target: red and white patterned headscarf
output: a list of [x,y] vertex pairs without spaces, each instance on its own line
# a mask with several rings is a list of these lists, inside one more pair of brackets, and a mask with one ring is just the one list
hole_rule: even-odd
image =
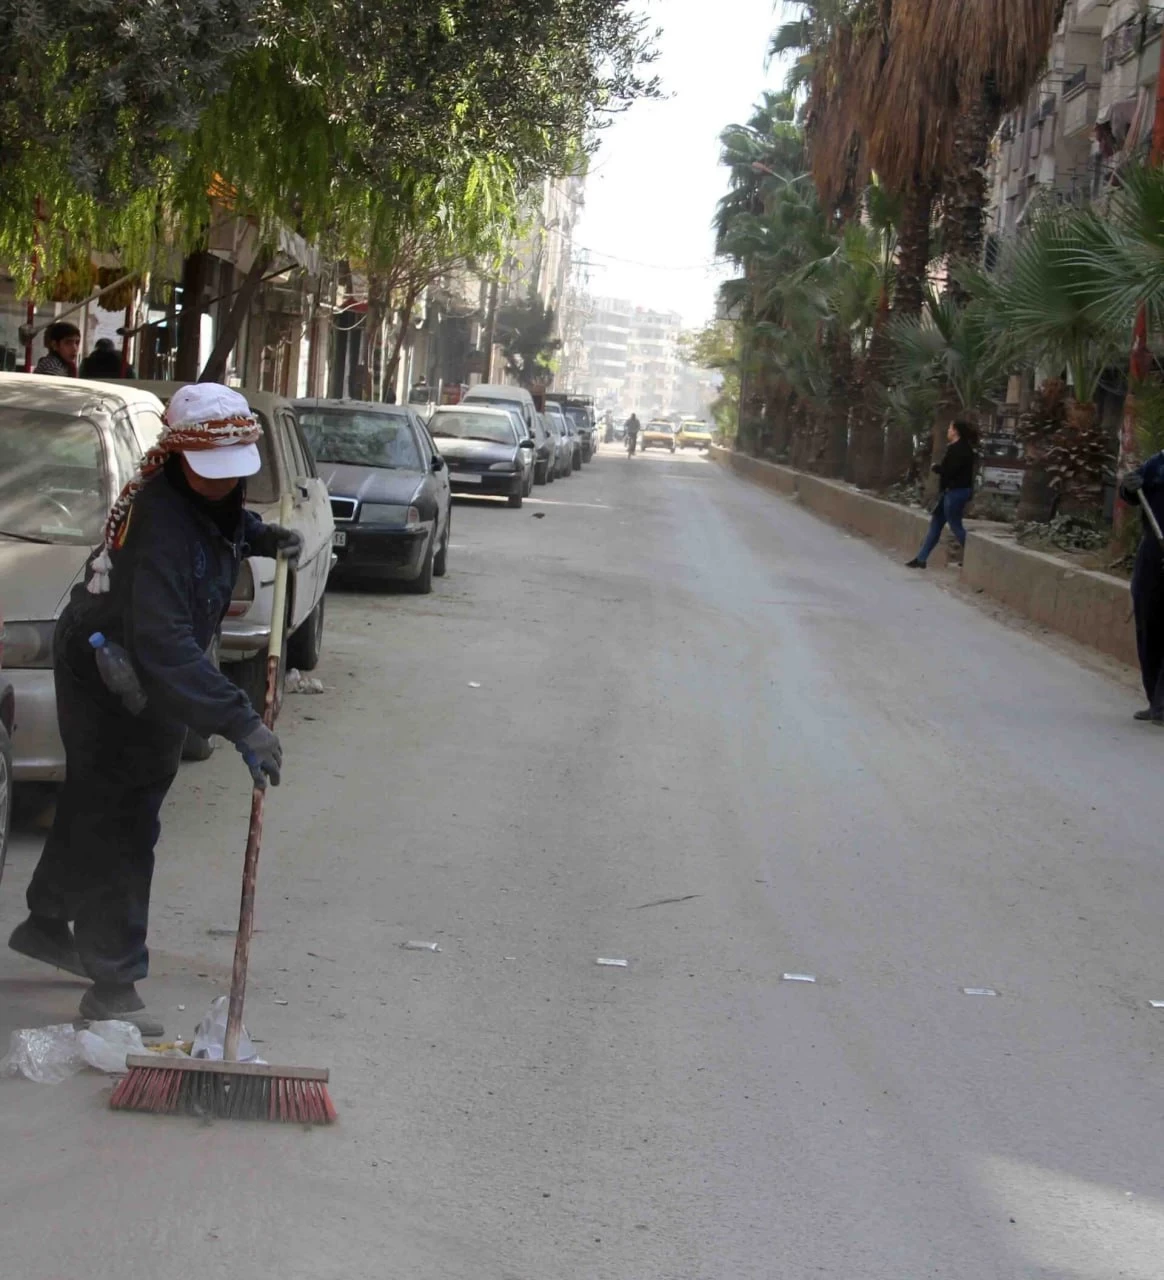
[[172,398],[165,414],[165,427],[157,442],[140,460],[137,471],[113,504],[106,522],[102,550],[92,563],[92,575],[86,587],[91,594],[102,594],[110,591],[112,563],[110,553],[124,544],[134,500],[146,482],[160,471],[171,454],[195,452],[257,443],[262,434],[262,428],[243,396],[233,389],[219,383],[196,383],[180,388]]

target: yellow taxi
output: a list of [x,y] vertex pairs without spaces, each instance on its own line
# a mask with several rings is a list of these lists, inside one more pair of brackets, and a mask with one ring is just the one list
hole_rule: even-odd
[[669,449],[672,454],[676,450],[675,429],[671,422],[664,420],[654,420],[647,423],[640,433],[639,440],[639,448],[643,451],[650,447]]
[[710,427],[704,420],[690,419],[684,419],[680,425],[677,440],[679,447],[683,449],[690,447],[706,449],[713,443],[713,435]]

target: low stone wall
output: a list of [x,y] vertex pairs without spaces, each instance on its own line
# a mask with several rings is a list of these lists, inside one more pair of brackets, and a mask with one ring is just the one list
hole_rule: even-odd
[[[1137,662],[1134,630],[1129,619],[1130,599],[1127,583],[1111,575],[1076,568],[1052,555],[1025,549],[1010,539],[971,528],[968,538],[962,573],[963,581],[1023,616],[1134,666]],[[796,496],[803,506],[833,523],[862,534],[897,553],[909,556],[918,550],[928,525],[927,515],[860,492],[847,485],[715,447],[710,456],[747,477],[785,495]],[[939,568],[946,562],[945,548],[939,548],[929,562]]]

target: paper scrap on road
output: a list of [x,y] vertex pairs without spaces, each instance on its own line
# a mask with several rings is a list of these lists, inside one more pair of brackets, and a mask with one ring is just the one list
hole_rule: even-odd
[[790,982],[808,983],[812,984],[818,982],[815,975],[804,973],[781,973],[781,981]]
[[965,987],[961,989],[963,994],[969,996],[977,996],[994,997],[1000,995],[996,989],[985,987]]
[[596,964],[600,966],[625,968],[629,967],[629,963],[627,959],[619,958],[597,957]]
[[442,950],[437,943],[424,941],[408,941],[401,944],[401,948],[410,951],[421,951],[438,953]]
[[699,894],[693,893],[680,896],[662,898],[641,904],[631,909],[638,910],[651,908],[666,905],[678,904],[690,901],[703,896]]
[[285,683],[285,693],[292,694],[315,695],[325,693],[323,682],[317,678],[304,676],[298,669],[292,668],[286,672]]
[[1151,1008],[1158,1009],[1164,1009],[1164,1000],[1150,1000],[1148,1003]]
[[474,689],[479,689],[482,687],[480,682],[470,681],[468,683],[468,687]]

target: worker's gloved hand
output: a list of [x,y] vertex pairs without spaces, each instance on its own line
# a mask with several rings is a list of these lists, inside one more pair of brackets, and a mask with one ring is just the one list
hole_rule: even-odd
[[941,464],[933,464],[930,469],[933,474],[941,474]]
[[303,549],[303,538],[297,531],[275,524],[265,524],[259,535],[251,544],[252,554],[273,558],[277,558],[280,554],[293,563],[299,559]]
[[280,742],[275,733],[264,725],[260,724],[236,744],[248,767],[256,786],[265,790],[269,778],[272,785],[278,786],[281,780],[282,750]]
[[1143,474],[1139,471],[1134,471],[1129,473],[1124,477],[1119,486],[1120,496],[1127,502],[1136,502],[1136,496],[1143,487]]

